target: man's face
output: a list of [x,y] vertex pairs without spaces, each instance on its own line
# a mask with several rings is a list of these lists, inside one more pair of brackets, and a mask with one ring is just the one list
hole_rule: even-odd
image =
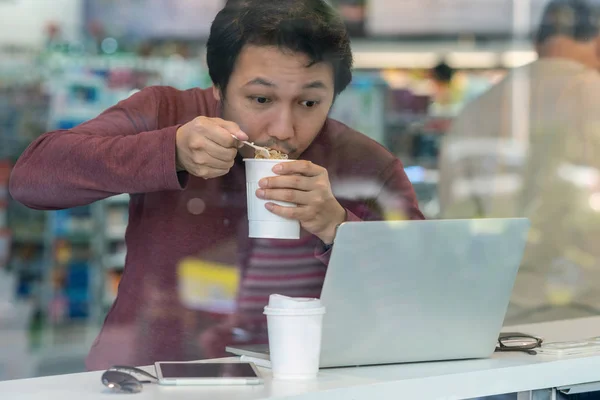
[[[308,67],[310,63],[309,57],[303,54],[284,50],[271,46],[258,46],[248,45],[242,49],[228,84],[225,97],[216,87],[214,91],[215,99],[223,101],[223,118],[237,123],[254,143],[288,153],[290,158],[297,158],[313,141],[323,126],[333,102],[334,96],[333,68],[328,63],[318,63]],[[239,150],[244,157],[253,157],[253,150],[246,146]]]

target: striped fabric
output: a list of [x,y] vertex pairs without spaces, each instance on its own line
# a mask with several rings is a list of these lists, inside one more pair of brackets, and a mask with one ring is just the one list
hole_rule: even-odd
[[267,323],[262,311],[268,303],[270,294],[279,294],[296,297],[320,297],[321,290],[326,272],[326,267],[314,254],[318,239],[312,236],[308,236],[299,240],[287,240],[255,239],[250,248],[246,266],[239,293],[238,304],[240,317],[248,324],[257,328]]

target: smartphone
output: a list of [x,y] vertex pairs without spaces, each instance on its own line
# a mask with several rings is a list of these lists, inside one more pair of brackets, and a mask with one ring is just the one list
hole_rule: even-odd
[[254,363],[250,362],[205,363],[185,362],[156,362],[155,366],[159,385],[166,385],[256,385],[264,383]]

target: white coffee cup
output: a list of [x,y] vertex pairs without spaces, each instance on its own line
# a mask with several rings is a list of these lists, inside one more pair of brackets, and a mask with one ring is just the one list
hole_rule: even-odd
[[322,322],[325,309],[318,300],[308,308],[275,308],[267,306],[263,309],[267,319],[270,357],[273,379],[288,379],[303,380],[316,378],[318,373],[321,348]]
[[259,188],[258,183],[262,178],[276,176],[272,169],[278,163],[294,161],[287,159],[244,159],[246,172],[247,192],[247,202],[249,226],[249,238],[300,239],[300,221],[287,219],[277,215],[271,212],[265,208],[265,203],[270,202],[284,206],[295,206],[295,204],[278,201],[269,201],[260,199],[256,196],[256,192]]

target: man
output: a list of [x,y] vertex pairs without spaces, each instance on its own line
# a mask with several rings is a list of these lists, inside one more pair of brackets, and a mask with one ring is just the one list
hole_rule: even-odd
[[[422,219],[412,187],[399,160],[369,138],[327,117],[336,96],[350,83],[352,58],[348,36],[342,21],[323,0],[230,0],[213,22],[207,46],[208,69],[214,85],[212,89],[179,91],[166,87],[149,87],[114,106],[96,118],[73,129],[47,133],[31,144],[16,164],[9,184],[12,196],[33,209],[57,209],[84,205],[122,192],[131,194],[130,219],[126,237],[128,256],[118,296],[87,359],[88,369],[102,369],[114,364],[148,364],[158,360],[188,360],[200,358],[209,352],[198,347],[199,334],[214,325],[208,317],[200,318],[180,301],[182,286],[177,271],[181,261],[193,257],[239,266],[243,278],[248,279],[249,260],[276,261],[269,273],[255,273],[245,289],[273,287],[283,294],[298,295],[319,292],[337,227],[341,222],[383,218],[382,213],[403,214],[405,218]],[[296,209],[268,203],[267,208],[275,214],[300,221],[304,237],[298,241],[250,241],[248,235],[243,157],[253,157],[252,150],[241,145],[240,140],[249,140],[287,153],[295,161],[274,167],[274,177],[262,181],[256,195],[267,200],[284,200],[298,204]],[[250,295],[245,301],[258,301]]]
[[[440,165],[440,203],[444,217],[530,217],[532,227],[523,262],[514,292],[509,316],[545,309],[547,305],[562,306],[579,302],[598,306],[593,284],[600,276],[597,240],[600,229],[599,181],[600,127],[600,84],[598,48],[600,28],[597,11],[583,1],[552,0],[547,6],[535,38],[539,60],[511,71],[504,80],[467,106],[455,121],[442,146]],[[548,319],[562,318],[551,313],[539,316]]]
[[455,70],[445,62],[441,62],[431,69],[430,75],[434,88],[434,93],[432,102],[430,106],[430,113],[436,116],[449,115],[455,115],[458,104],[456,97],[457,92],[456,87]]

